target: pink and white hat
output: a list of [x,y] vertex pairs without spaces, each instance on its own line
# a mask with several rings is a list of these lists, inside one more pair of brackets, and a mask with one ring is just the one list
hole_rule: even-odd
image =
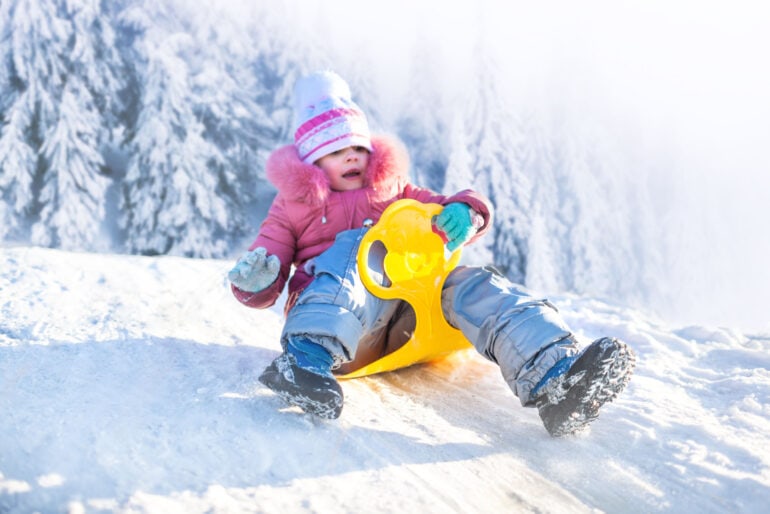
[[368,125],[365,115],[352,100],[349,86],[340,76],[331,71],[321,71],[309,75],[297,81],[294,90],[294,125],[295,129],[294,142],[301,160],[306,163],[311,164],[331,153],[349,146],[361,146],[372,150]]

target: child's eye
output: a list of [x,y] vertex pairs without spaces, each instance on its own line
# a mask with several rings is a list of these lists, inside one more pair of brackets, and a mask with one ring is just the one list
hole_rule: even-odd
[[359,153],[366,152],[368,152],[368,149],[362,146],[356,146],[352,148],[355,149],[353,150]]

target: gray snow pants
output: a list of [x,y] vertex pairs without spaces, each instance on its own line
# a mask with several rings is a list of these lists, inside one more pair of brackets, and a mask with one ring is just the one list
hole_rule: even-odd
[[[564,338],[571,333],[554,306],[546,300],[533,299],[524,289],[489,268],[459,266],[447,277],[442,294],[442,308],[447,321],[462,332],[480,354],[499,365],[504,379],[523,405],[532,405],[529,392],[559,359],[578,352],[571,340]],[[302,293],[288,315],[281,338],[283,346],[292,336],[304,336],[324,346],[334,357],[337,364],[352,361],[363,345],[372,344],[372,335],[392,331],[400,316],[414,314],[401,300],[383,300],[369,293],[363,284],[358,273],[356,258],[359,245],[366,229],[354,229],[338,234],[335,244],[314,260],[314,280]],[[376,277],[380,269],[371,270]]]

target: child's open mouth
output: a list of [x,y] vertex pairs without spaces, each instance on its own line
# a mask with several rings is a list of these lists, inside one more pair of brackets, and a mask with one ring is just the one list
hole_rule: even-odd
[[357,178],[361,176],[361,172],[357,170],[352,170],[343,174],[342,177],[346,179],[353,179]]

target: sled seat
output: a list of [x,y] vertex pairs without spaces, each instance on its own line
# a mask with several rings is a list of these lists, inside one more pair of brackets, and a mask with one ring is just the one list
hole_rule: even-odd
[[[446,277],[457,265],[461,256],[461,247],[449,254],[441,237],[432,230],[432,218],[444,208],[438,204],[427,204],[408,199],[402,199],[390,205],[383,213],[379,221],[367,231],[358,250],[357,261],[361,279],[368,291],[381,299],[399,299],[408,302],[415,312],[416,324],[412,336],[403,346],[371,363],[344,375],[339,378],[354,378],[393,370],[444,357],[455,351],[470,347],[470,343],[460,331],[450,326],[444,317],[441,306],[441,294]],[[382,267],[390,285],[382,285],[371,276],[369,262],[372,246],[378,241],[386,251]]]

